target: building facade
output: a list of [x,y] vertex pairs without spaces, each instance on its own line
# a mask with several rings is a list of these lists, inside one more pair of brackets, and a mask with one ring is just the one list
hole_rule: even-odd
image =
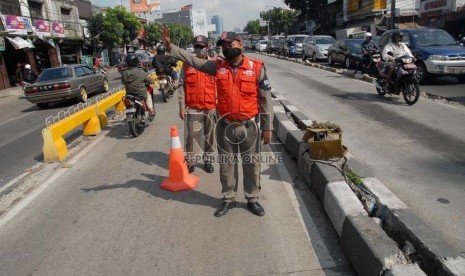
[[224,28],[223,27],[223,18],[219,15],[214,15],[211,20],[211,23],[216,26],[216,28],[215,32],[212,33],[216,34],[220,34],[222,33]]
[[1,36],[5,43],[5,47],[0,49],[0,90],[20,84],[22,70],[25,64],[30,64],[33,71],[38,73],[47,68],[54,67],[69,63],[80,63],[81,50],[83,42],[83,30],[79,22],[79,13],[76,2],[85,0],[4,0],[0,2],[1,14]]

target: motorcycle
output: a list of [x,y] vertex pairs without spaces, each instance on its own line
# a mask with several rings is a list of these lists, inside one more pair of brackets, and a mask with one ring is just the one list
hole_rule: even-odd
[[171,98],[174,94],[175,91],[172,79],[169,75],[162,74],[158,74],[158,78],[159,90],[161,92],[164,102],[167,102],[169,98]]
[[386,90],[385,83],[385,78],[383,78],[381,73],[382,69],[382,62],[378,62],[377,67],[378,75],[377,79],[373,81],[376,87],[377,92],[380,96],[384,96],[386,93],[392,95],[392,94],[399,95],[401,92],[405,101],[408,105],[413,105],[418,101],[420,94],[420,90],[418,82],[416,75],[417,67],[413,61],[413,58],[408,56],[403,56],[395,59],[395,63],[394,82],[389,84],[388,88]]
[[126,107],[126,120],[128,123],[129,129],[131,133],[134,137],[138,137],[144,130],[148,125],[149,118],[148,109],[145,102],[143,97],[139,96],[131,95],[127,95],[123,97],[123,101]]
[[369,58],[362,64],[361,71],[364,74],[368,74],[368,75],[377,77],[378,73],[378,70],[376,66],[381,59],[381,53],[379,49],[372,49],[368,51],[368,54]]

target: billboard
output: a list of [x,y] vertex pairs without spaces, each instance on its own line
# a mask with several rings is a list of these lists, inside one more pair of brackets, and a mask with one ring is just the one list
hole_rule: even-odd
[[64,27],[62,23],[58,21],[53,21],[52,24],[52,35],[56,37],[65,37],[64,31]]
[[38,35],[42,35],[48,37],[52,36],[51,35],[50,22],[42,19],[37,19],[36,22],[36,34]]
[[208,33],[207,28],[208,24],[207,23],[206,11],[202,9],[193,9],[192,12],[192,18],[193,30],[194,36],[201,35],[208,37]]
[[22,35],[27,35],[27,31],[23,17],[12,15],[1,15],[1,19],[6,32],[7,31],[8,31],[12,32],[9,34]]
[[160,0],[130,0],[130,12],[133,13],[144,13],[151,12],[156,10],[160,10]]

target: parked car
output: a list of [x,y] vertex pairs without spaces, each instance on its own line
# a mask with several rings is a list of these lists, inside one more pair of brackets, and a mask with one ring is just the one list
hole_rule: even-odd
[[63,100],[76,98],[82,102],[86,102],[89,94],[100,91],[107,92],[109,89],[109,83],[104,74],[98,73],[87,66],[79,64],[74,65],[49,68],[42,71],[35,83],[25,86],[24,91],[25,98],[32,103],[36,103],[39,108],[44,108],[48,106],[48,103]]
[[[141,66],[150,70],[153,68],[152,63],[152,57],[149,53],[144,51],[139,51],[141,52],[135,52],[135,54],[139,56],[139,60],[141,61]],[[126,70],[127,69],[127,65],[124,58],[123,59],[120,63],[116,65],[117,68],[120,73]]]
[[284,55],[285,51],[285,47],[284,46],[286,42],[286,38],[284,36],[283,38],[279,38],[278,41],[277,45],[276,52],[278,55]]
[[[459,45],[451,35],[444,30],[440,29],[402,29],[404,36],[402,41],[407,44],[417,59],[416,63],[417,67],[417,78],[420,83],[424,83],[431,78],[449,75],[457,77],[461,82],[465,82],[465,48]],[[388,30],[382,34],[379,45],[381,49],[391,40],[391,36],[392,30]]]
[[267,53],[277,53],[278,51],[279,43],[281,38],[285,38],[282,36],[274,36],[269,40],[267,42],[267,47],[266,49]]
[[352,68],[358,66],[359,62],[361,62],[362,57],[362,53],[361,46],[364,40],[362,39],[341,39],[343,40],[338,40],[333,43],[328,49],[328,63],[332,65],[332,64],[337,63],[342,63],[346,69]]
[[267,47],[267,40],[259,40],[256,44],[255,46],[255,50],[261,52],[262,52],[266,51]]
[[327,60],[328,56],[328,48],[336,41],[332,36],[318,35],[310,36],[305,39],[303,43],[303,52],[302,54],[304,59],[311,56],[311,60],[315,62],[322,59]]
[[296,34],[295,35],[291,35],[287,36],[286,41],[284,45],[284,53],[285,55],[290,57],[297,56],[301,56],[302,54],[302,44],[304,40],[309,35]]

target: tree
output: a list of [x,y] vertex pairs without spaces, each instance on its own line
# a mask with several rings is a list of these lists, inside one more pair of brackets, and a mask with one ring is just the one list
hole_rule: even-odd
[[154,22],[149,22],[149,24],[144,26],[145,32],[147,36],[148,44],[154,46],[152,45],[156,45],[160,42],[161,38],[161,34],[160,27],[161,29],[161,24]]
[[168,24],[168,25],[170,29],[171,37],[171,41],[172,39],[173,43],[178,45],[181,47],[185,47],[185,46],[193,41],[193,35],[192,30],[188,27],[184,25],[176,24]]
[[114,8],[108,8],[105,14],[100,13],[90,18],[88,26],[90,34],[92,40],[97,40],[101,42],[105,48],[112,48],[120,46],[133,40],[137,37],[138,32],[142,26],[139,20],[135,15],[130,13],[123,7],[118,6]]
[[329,33],[333,27],[329,16],[328,9],[328,5],[327,0],[284,0],[285,4],[287,4],[290,8],[301,11],[301,13],[299,17],[299,21],[303,22],[311,19],[316,23],[320,25],[318,32],[323,33]]
[[297,11],[280,8],[275,7],[271,10],[264,11],[260,12],[260,17],[264,20],[269,21],[270,33],[275,35],[284,34],[290,34],[294,32],[295,26],[295,18],[298,12]]
[[262,33],[260,25],[259,23],[259,19],[255,20],[248,21],[246,27],[244,28],[244,32],[248,32],[250,34],[263,34],[263,31]]

